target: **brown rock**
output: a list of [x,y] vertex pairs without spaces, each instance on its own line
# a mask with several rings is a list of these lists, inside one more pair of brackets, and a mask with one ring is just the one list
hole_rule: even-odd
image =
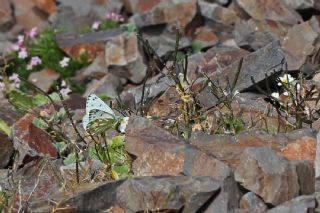
[[[286,36],[283,40],[282,47],[286,55],[286,60],[288,64],[288,70],[298,70],[306,62],[307,56],[314,52],[315,47],[314,43],[318,37],[320,31],[319,24],[315,19],[311,19],[310,21],[304,22],[298,25],[293,26],[288,32]],[[314,26],[318,25],[318,27]]]
[[[36,116],[33,111],[32,113],[28,113],[12,126],[12,135],[13,139],[14,147],[19,153],[19,158],[17,161],[20,165],[27,156],[34,157],[39,156],[56,158],[58,155],[56,148],[53,145],[51,139],[47,133],[40,129],[35,126],[32,122]],[[52,112],[53,108],[44,109]],[[38,108],[38,113],[40,110]]]
[[203,48],[205,47],[212,46],[218,43],[219,40],[218,39],[217,35],[210,29],[204,26],[202,27],[197,28],[194,34],[194,40],[198,42],[201,42]]
[[38,72],[33,72],[29,75],[28,80],[32,82],[41,89],[46,92],[48,92],[52,85],[54,81],[56,81],[60,76],[60,74],[50,69],[46,69]]
[[269,20],[278,21],[294,25],[302,21],[301,16],[300,18],[299,14],[279,0],[271,0],[267,1],[261,0],[254,1],[256,0],[237,0],[237,2],[242,8],[244,10],[253,18],[259,20]]
[[9,0],[0,0],[1,9],[0,12],[0,32],[4,32],[9,30],[14,24],[15,21],[12,13],[11,6],[11,1]]
[[276,155],[271,149],[267,148],[247,148],[242,154],[240,158],[240,163],[237,167],[235,171],[235,178],[241,185],[263,198],[266,203],[270,203],[276,205],[289,200],[299,195],[299,186],[298,177],[295,169],[293,165],[283,158]]
[[315,160],[316,152],[316,139],[312,137],[303,137],[289,144],[283,148],[278,152],[278,154],[283,156],[290,160],[307,160],[309,161],[313,164]]
[[315,175],[314,164],[308,161],[304,160],[300,160],[296,161],[291,161],[291,164],[295,167],[297,175],[298,175],[298,179],[300,187],[300,195],[309,195],[314,193],[315,191]]
[[209,3],[203,0],[200,0],[199,3],[200,11],[203,16],[207,18],[226,25],[231,25],[235,23],[238,17],[234,11],[225,7],[220,6],[219,4],[213,3]]
[[249,147],[271,147],[274,151],[279,153],[282,147],[300,140],[308,135],[307,137],[311,139],[312,137],[315,138],[315,133],[307,128],[303,130],[299,130],[293,131],[288,134],[284,134],[282,133],[275,135],[268,134],[265,132],[258,131],[254,132],[242,132],[234,136],[228,135],[209,135],[202,132],[197,132],[193,133],[190,140],[191,144],[195,146],[201,150],[214,156],[221,161],[226,163],[233,168],[237,167],[240,161],[240,157],[244,150]]
[[161,0],[124,0],[125,7],[131,12],[134,13],[141,13],[146,12],[151,10],[156,6],[161,3]]

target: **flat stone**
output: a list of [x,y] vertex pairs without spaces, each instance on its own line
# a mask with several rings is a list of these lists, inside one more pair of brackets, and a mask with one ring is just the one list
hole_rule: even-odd
[[267,1],[261,0],[254,1],[256,0],[237,0],[236,2],[253,18],[259,20],[272,20],[294,25],[302,21],[302,19],[298,13],[288,6],[282,1],[280,0],[271,0]]
[[309,129],[303,129],[301,130],[296,130],[289,133],[290,134],[281,133],[274,135],[269,134],[261,131],[249,132],[244,131],[234,136],[228,135],[209,135],[205,133],[201,132],[194,132],[190,139],[191,144],[195,146],[201,150],[214,156],[221,161],[226,163],[233,168],[235,168],[239,165],[240,161],[240,157],[245,149],[250,147],[254,148],[263,147],[271,147],[278,154],[282,148],[287,146],[306,137],[311,138],[315,138],[315,132]]
[[249,192],[242,196],[242,197],[240,201],[240,208],[245,209],[247,209],[254,212],[263,212],[267,210],[267,205],[263,202],[264,201],[252,192]]
[[315,160],[316,156],[316,138],[312,137],[303,137],[299,139],[298,139],[292,143],[289,144],[280,150],[278,153],[279,154],[285,157],[290,160],[307,160],[311,162],[313,164]]
[[[173,210],[177,211],[183,208],[183,212],[195,212],[207,202],[213,196],[217,195],[220,188],[219,182],[209,177],[185,177],[182,176],[178,177],[158,178],[150,177],[146,177],[139,179],[134,179],[124,182],[117,190],[117,195],[120,206],[130,212],[136,212],[148,210],[152,211],[165,209],[168,210]],[[169,195],[171,199],[167,199]]]
[[307,56],[312,54],[315,48],[314,44],[320,32],[319,24],[314,18],[309,21],[305,22],[298,25],[293,26],[288,32],[282,43],[282,48],[286,55],[286,61],[288,64],[288,70],[296,70],[300,69],[302,65],[306,62]]
[[298,176],[296,172],[295,167],[282,157],[277,156],[273,150],[269,148],[247,148],[242,154],[240,158],[240,163],[237,167],[235,171],[235,179],[244,187],[248,189],[261,197],[266,203],[270,203],[274,205],[277,205],[284,202],[289,200],[299,195],[299,191],[300,189],[298,180]]
[[314,164],[308,161],[304,160],[299,160],[295,161],[290,161],[293,166],[295,167],[297,175],[298,175],[298,180],[300,187],[300,195],[310,195],[314,193],[315,191],[315,175]]
[[[243,57],[243,62],[241,70],[236,84],[235,89],[240,91],[254,86],[250,78],[252,75],[257,83],[265,79],[265,74],[270,74],[281,70],[284,58],[284,54],[281,49],[279,42],[272,42],[263,48],[256,51],[248,55]],[[239,66],[239,60],[226,67],[220,72],[216,72],[209,76],[214,81],[218,80],[222,88],[226,88],[228,82],[224,79],[228,78],[230,82],[233,82],[236,75],[237,70]]]
[[266,212],[269,213],[280,213],[278,212],[285,213],[303,213],[314,212],[316,204],[315,199],[313,195],[308,195],[310,196],[301,196],[297,197],[278,206]]
[[105,19],[106,14],[112,12],[119,13],[123,5],[121,1],[103,0],[95,1],[97,0],[65,0],[60,2],[59,6],[57,8],[57,14],[52,24],[56,27],[62,27],[73,33],[79,32],[82,29],[92,25],[96,21],[100,21]]
[[209,19],[211,19],[217,22],[227,25],[231,25],[235,23],[237,19],[238,18],[236,13],[232,10],[215,3],[210,3],[203,0],[200,0],[198,4],[199,4],[201,15]]
[[284,0],[284,3],[295,10],[312,8],[314,5],[316,1],[312,0]]
[[48,92],[52,85],[60,76],[60,74],[50,69],[44,69],[44,70],[37,72],[33,72],[29,75],[28,80],[35,84],[35,85],[41,89],[46,92]]
[[[56,149],[53,145],[52,141],[49,135],[42,130],[36,127],[32,122],[36,115],[32,112],[28,113],[18,121],[12,126],[12,135],[14,147],[19,153],[19,156],[17,160],[18,164],[21,165],[24,159],[29,156],[31,157],[35,157],[39,156],[44,157],[55,158],[59,156]],[[43,110],[47,110],[52,112],[54,108],[50,107],[52,108],[42,109]],[[38,113],[40,110],[38,108]]]
[[[157,1],[150,11],[148,10],[142,13],[138,13],[134,14],[131,19],[139,28],[153,25],[165,24],[172,25],[181,29],[185,28],[191,21],[195,15],[197,11],[197,1],[193,0],[185,0],[183,1],[179,0],[175,2],[163,1],[158,4]],[[179,13],[176,13],[178,9]]]

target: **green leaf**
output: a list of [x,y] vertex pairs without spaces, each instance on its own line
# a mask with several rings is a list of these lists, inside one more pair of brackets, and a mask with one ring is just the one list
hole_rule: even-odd
[[0,119],[0,130],[4,132],[8,137],[11,137],[11,129],[10,127],[4,120]]
[[59,143],[55,143],[54,145],[60,154],[64,152],[65,150],[66,152],[67,147],[68,147],[66,143],[64,142],[57,142]]
[[32,122],[35,126],[41,129],[46,129],[48,127],[46,123],[43,119],[39,118],[34,118]]
[[[71,153],[64,159],[63,163],[66,165],[73,164],[71,163],[76,163],[76,155],[75,153]],[[83,156],[81,155],[79,155],[79,162],[83,160]]]
[[100,159],[96,150],[94,146],[90,146],[92,147],[89,147],[89,157],[93,160],[100,160]]
[[122,135],[117,135],[119,136],[114,136],[111,140],[110,146],[115,149],[116,148],[118,148],[124,146],[124,140],[126,138]]
[[116,173],[121,174],[126,174],[130,172],[130,167],[127,165],[122,165],[120,166],[114,166],[113,169]]

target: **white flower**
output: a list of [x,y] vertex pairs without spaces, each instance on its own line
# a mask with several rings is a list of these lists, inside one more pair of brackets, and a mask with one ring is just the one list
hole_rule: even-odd
[[275,92],[270,95],[276,99],[279,99],[280,97],[279,93],[277,92]]
[[289,94],[286,90],[285,92],[283,92],[284,97],[285,96],[289,96]]
[[100,21],[97,21],[93,23],[91,28],[94,30],[98,30],[101,23]]
[[64,68],[68,66],[70,61],[70,58],[66,57],[65,57],[59,62],[61,67]]
[[60,90],[60,94],[61,93],[63,97],[67,97],[68,95],[71,91],[71,90],[68,86],[67,88],[63,88]]
[[298,83],[297,82],[296,87],[297,91],[300,91],[301,87],[302,86]]
[[289,74],[285,74],[281,77],[279,77],[281,82],[278,83],[279,86],[282,86],[282,84],[288,85],[288,84],[292,83],[295,79]]
[[119,130],[121,133],[125,133],[126,128],[128,123],[129,117],[123,117],[120,122]]
[[23,59],[27,58],[28,56],[28,54],[25,48],[22,48],[18,53],[18,58]]

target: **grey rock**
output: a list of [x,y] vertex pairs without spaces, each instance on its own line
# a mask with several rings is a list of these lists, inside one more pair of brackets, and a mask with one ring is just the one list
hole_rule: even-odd
[[249,192],[242,196],[242,197],[240,201],[240,208],[245,209],[247,209],[251,211],[261,212],[265,212],[263,211],[267,210],[267,205],[263,202],[264,201],[252,192]]
[[278,206],[266,212],[269,213],[304,213],[315,212],[315,208],[316,204],[315,201],[315,197],[312,195],[308,195],[310,196],[301,196],[297,197]]
[[210,199],[219,193],[220,186],[219,182],[209,177],[189,177],[179,176],[177,177],[165,177],[161,178],[151,177],[146,177],[139,179],[135,179],[129,180],[122,184],[117,190],[117,196],[120,206],[130,212],[136,212],[149,210],[153,211],[158,210],[182,210],[182,212],[195,212],[205,204]]

